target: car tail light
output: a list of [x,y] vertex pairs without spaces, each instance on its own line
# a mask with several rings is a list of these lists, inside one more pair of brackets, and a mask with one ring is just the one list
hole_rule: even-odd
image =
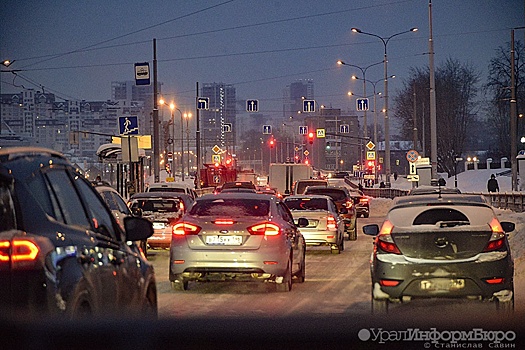
[[345,203],[346,208],[352,208],[352,207],[354,203],[351,201],[346,201],[346,205]]
[[380,285],[386,287],[394,287],[400,284],[402,282],[398,280],[381,279],[380,281]]
[[13,265],[13,267],[20,267],[20,264],[24,265],[25,263],[32,262],[36,261],[39,253],[40,249],[36,243],[30,240],[24,239],[13,239],[12,241],[8,240],[4,240],[0,241],[0,263],[7,263],[11,262]]
[[369,198],[363,197],[360,198],[360,203],[365,203],[369,202]]
[[393,240],[391,234],[392,230],[394,226],[389,220],[385,220],[377,237],[377,241],[376,245],[385,252],[395,254],[402,254]]
[[183,212],[185,211],[185,207],[183,202],[181,200],[179,203],[180,210]]
[[218,219],[214,221],[214,224],[219,225],[233,225],[234,223],[234,221],[230,219]]
[[182,236],[185,235],[196,235],[200,232],[201,228],[198,226],[183,222],[176,223],[173,227],[172,231],[174,235]]
[[487,252],[499,250],[500,248],[504,246],[505,240],[505,234],[501,225],[499,221],[494,217],[490,223],[491,224],[489,224],[492,230],[492,234],[490,239],[487,245],[484,250],[484,252]]
[[335,230],[336,228],[337,227],[335,218],[332,216],[327,216],[327,229],[331,230]]
[[499,277],[493,277],[495,278],[490,278],[484,279],[485,282],[489,284],[501,284],[505,283],[505,278]]
[[264,223],[257,224],[249,227],[246,229],[253,235],[261,235],[270,236],[279,235],[280,233],[280,227],[277,225],[273,223],[268,222],[264,222]]

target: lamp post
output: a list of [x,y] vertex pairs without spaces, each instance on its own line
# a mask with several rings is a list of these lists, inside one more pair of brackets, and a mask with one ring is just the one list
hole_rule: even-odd
[[[378,62],[370,65],[363,68],[359,66],[351,64],[346,63],[342,60],[338,60],[336,64],[352,67],[359,69],[362,73],[363,87],[363,95],[366,99],[366,82],[368,81],[366,78],[366,72],[368,68],[375,66],[382,63],[383,62]],[[367,111],[365,108],[364,113],[364,137],[367,138],[367,127],[368,129],[367,120]],[[355,76],[353,76],[352,79],[357,79],[357,78],[353,78]]]
[[389,130],[388,107],[388,71],[387,66],[388,62],[387,55],[387,46],[389,42],[392,38],[406,33],[413,32],[419,30],[415,27],[408,30],[396,33],[388,37],[382,37],[378,35],[371,33],[365,32],[357,28],[351,28],[352,32],[371,36],[375,37],[381,40],[384,46],[384,91],[385,95],[384,100],[385,126],[384,124],[385,140],[385,164],[386,186],[390,188],[390,140]]
[[190,113],[184,113],[184,118],[186,121],[186,135],[187,153],[187,159],[186,157],[187,164],[187,168],[189,174],[190,172],[190,158],[189,154],[190,150],[189,141],[189,120],[192,116],[192,114]]
[[[378,144],[377,125],[378,120],[377,116],[376,99],[377,95],[381,95],[381,92],[376,92],[376,84],[379,82],[384,80],[384,78],[383,78],[376,81],[371,81],[366,79],[362,79],[363,80],[373,85],[373,90],[374,102],[373,100],[374,108],[374,144],[376,145]],[[352,79],[357,80],[361,79],[362,78],[360,78],[356,76],[352,76]],[[386,79],[392,79],[396,77],[395,75],[391,75]]]

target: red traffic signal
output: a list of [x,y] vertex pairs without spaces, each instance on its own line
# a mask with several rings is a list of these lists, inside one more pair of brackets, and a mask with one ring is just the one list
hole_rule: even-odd
[[311,131],[308,135],[308,140],[310,144],[313,144],[314,138],[314,133],[312,132]]
[[275,140],[273,139],[272,138],[269,142],[270,148],[273,148],[275,145]]

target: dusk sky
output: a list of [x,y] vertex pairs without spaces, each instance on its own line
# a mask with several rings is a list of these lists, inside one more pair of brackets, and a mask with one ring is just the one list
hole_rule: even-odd
[[[306,0],[302,1],[264,0],[230,0],[146,1],[142,0],[40,1],[23,1],[5,0],[1,2],[0,41],[0,59],[16,60],[8,69],[21,70],[17,78],[8,73],[1,74],[1,93],[20,92],[23,86],[54,93],[62,99],[106,100],[111,98],[111,81],[134,80],[134,63],[153,60],[152,40],[157,38],[158,78],[163,84],[163,97],[184,109],[193,109],[196,83],[220,82],[235,85],[238,99],[258,99],[261,113],[278,116],[282,113],[282,89],[296,79],[313,79],[317,103],[345,110],[355,110],[355,100],[347,96],[348,90],[362,95],[362,82],[349,80],[352,74],[362,74],[356,68],[336,66],[338,58],[362,68],[383,60],[384,46],[378,38],[350,32],[352,27],[384,37],[416,27],[420,31],[397,36],[388,43],[388,73],[398,76],[389,83],[390,97],[394,95],[408,76],[410,67],[427,67],[429,29],[428,0]],[[433,0],[432,4],[435,65],[440,66],[448,57],[470,64],[479,72],[482,82],[487,78],[489,62],[499,46],[506,46],[510,39],[510,28],[524,25],[524,0]],[[372,81],[382,80],[383,64],[367,69],[366,78]],[[523,41],[524,30],[516,30],[516,39]],[[379,82],[376,91],[382,91],[383,85]],[[370,84],[367,88],[368,95],[373,91]]]

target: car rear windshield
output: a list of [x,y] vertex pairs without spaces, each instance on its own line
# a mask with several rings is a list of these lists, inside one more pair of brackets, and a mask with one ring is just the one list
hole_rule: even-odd
[[344,191],[342,190],[336,189],[320,188],[317,188],[313,189],[309,189],[304,193],[307,194],[318,194],[330,196],[334,201],[341,201],[346,200],[346,195]]
[[254,184],[250,182],[232,182],[230,183],[224,183],[222,187],[223,191],[224,189],[239,188],[253,189],[255,190],[256,188]]
[[296,194],[303,194],[307,186],[325,186],[327,185],[326,181],[301,181],[297,182]]
[[148,212],[178,212],[180,209],[180,202],[177,200],[169,199],[165,200],[159,199],[139,199],[132,203],[132,208],[139,208],[143,210],[141,211]]
[[290,210],[328,210],[327,200],[323,198],[288,198],[284,201]]
[[257,199],[227,199],[219,198],[217,199],[201,200],[195,203],[190,212],[190,215],[195,216],[215,216],[232,217],[255,216],[267,216],[269,213],[270,201]]

